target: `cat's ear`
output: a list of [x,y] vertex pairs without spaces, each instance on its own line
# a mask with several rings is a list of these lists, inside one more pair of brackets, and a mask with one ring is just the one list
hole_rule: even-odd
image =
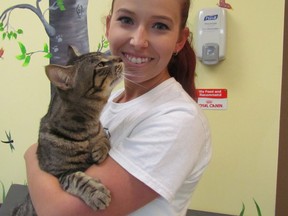
[[75,46],[69,45],[68,48],[68,55],[69,59],[73,59],[81,55],[78,50]]
[[47,76],[53,85],[63,90],[67,90],[73,88],[74,80],[74,75],[75,73],[73,69],[73,66],[66,66],[56,65],[50,64],[45,67],[45,71]]

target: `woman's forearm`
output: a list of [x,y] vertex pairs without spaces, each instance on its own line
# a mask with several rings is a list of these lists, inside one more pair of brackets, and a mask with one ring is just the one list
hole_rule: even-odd
[[25,154],[26,167],[27,173],[27,177],[29,192],[34,206],[38,215],[41,216],[61,216],[68,215],[70,216],[75,215],[79,215],[78,211],[83,211],[83,208],[87,208],[87,211],[90,211],[81,200],[69,194],[62,190],[59,183],[57,178],[43,171],[39,168],[37,159],[36,152],[37,145],[34,145],[28,149],[28,150]]
[[90,176],[101,180],[103,184],[107,186],[111,192],[112,200],[107,209],[98,211],[95,211],[78,198],[62,190],[57,178],[43,171],[39,168],[38,161],[36,154],[37,145],[34,145],[25,152],[25,157],[29,192],[36,211],[39,216],[77,216],[81,215],[90,216],[109,216],[113,215],[121,216],[125,216],[145,205],[159,196],[156,192],[130,174],[117,163],[109,157],[101,164],[97,166],[92,166],[85,172]]

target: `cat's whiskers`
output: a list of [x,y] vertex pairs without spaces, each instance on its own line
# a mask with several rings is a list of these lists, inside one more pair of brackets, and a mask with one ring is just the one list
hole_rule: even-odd
[[[130,79],[126,76],[124,75],[128,75],[131,76],[131,74],[126,73],[124,72],[123,76],[124,80],[130,81],[129,82],[134,84],[144,89],[147,89],[148,91],[148,87],[145,86],[139,83],[138,83],[135,81],[131,79]],[[135,76],[136,75],[132,74],[132,76],[137,77],[138,78],[139,77],[143,77],[141,76]]]

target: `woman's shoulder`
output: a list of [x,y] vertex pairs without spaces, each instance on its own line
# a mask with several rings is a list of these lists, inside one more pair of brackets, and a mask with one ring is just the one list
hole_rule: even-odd
[[166,109],[175,109],[186,110],[190,112],[198,112],[202,113],[199,106],[195,100],[191,98],[189,94],[182,88],[181,84],[174,79],[175,78],[171,78],[165,82],[167,83],[158,89],[160,90],[155,95],[155,92],[151,92],[151,96],[157,97],[160,102],[160,104],[162,104],[168,108]]

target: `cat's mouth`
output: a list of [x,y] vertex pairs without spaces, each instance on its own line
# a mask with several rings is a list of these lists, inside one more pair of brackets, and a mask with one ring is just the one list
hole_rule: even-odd
[[114,66],[115,75],[116,73],[115,79],[111,82],[110,86],[114,86],[118,84],[122,79],[123,77],[124,68],[124,64],[122,61],[118,63]]
[[121,77],[124,70],[124,63],[122,62],[120,62],[116,64],[115,67],[115,71],[117,75],[117,77]]

